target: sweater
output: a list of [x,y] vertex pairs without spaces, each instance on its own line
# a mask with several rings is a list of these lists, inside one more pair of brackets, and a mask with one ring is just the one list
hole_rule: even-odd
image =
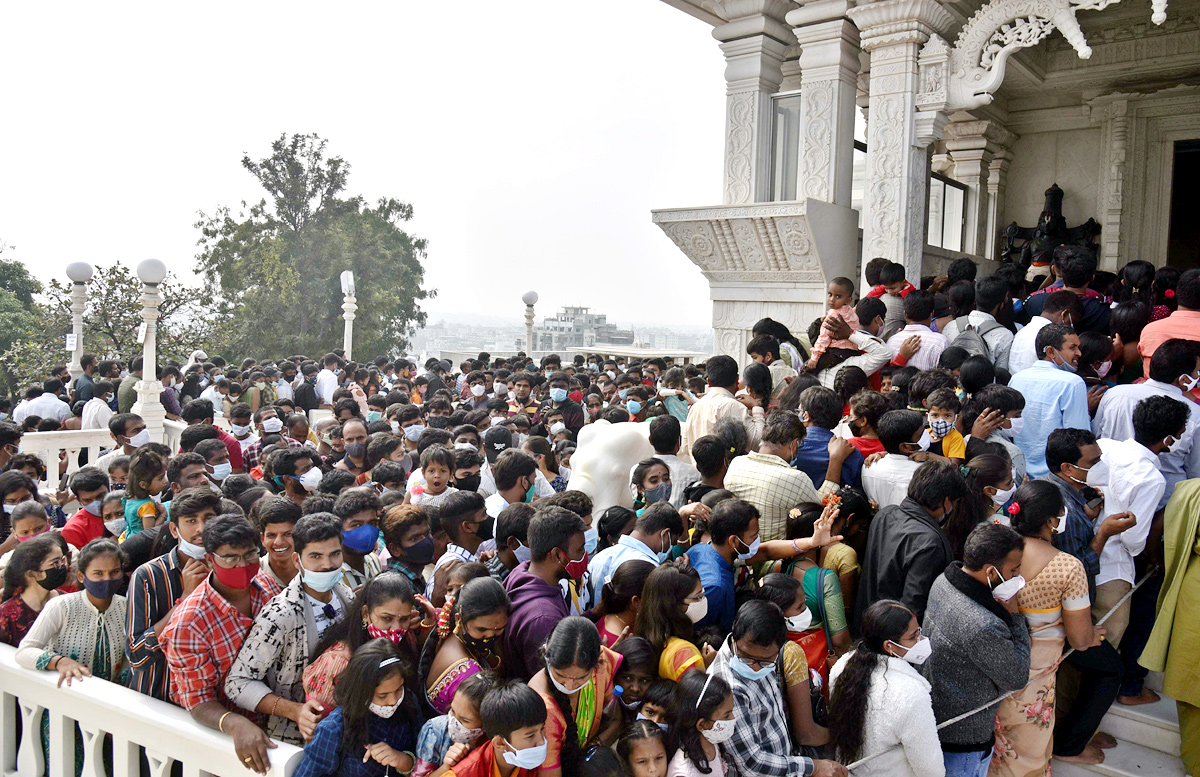
[[[855,777],[874,775],[881,777],[944,777],[945,771],[930,694],[930,683],[924,679],[916,668],[898,657],[876,658],[867,701],[861,757],[884,753],[855,770]],[[830,691],[831,695],[848,661],[855,651],[841,657],[830,672]]]
[[[1024,617],[1018,613],[1010,613],[992,597],[990,589],[965,573],[960,562],[955,562],[936,580],[930,594],[922,631],[932,642],[932,654],[922,667],[922,673],[930,683],[934,714],[940,723],[1025,686],[1029,680],[1030,658],[1030,639]],[[997,707],[994,706],[938,731],[945,752],[980,752],[992,749]]]
[[529,562],[524,562],[511,571],[504,585],[511,601],[512,609],[504,632],[505,660],[510,662],[509,667],[515,677],[527,681],[543,667],[540,649],[557,623],[570,614],[561,590],[529,572]]

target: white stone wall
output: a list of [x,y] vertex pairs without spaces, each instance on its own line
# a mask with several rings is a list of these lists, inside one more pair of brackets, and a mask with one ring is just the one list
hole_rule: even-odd
[[1004,212],[1000,221],[1002,227],[1015,221],[1022,226],[1035,226],[1045,203],[1044,191],[1056,182],[1064,191],[1063,214],[1069,226],[1076,226],[1093,217],[1100,221],[1099,183],[1101,158],[1101,133],[1099,128],[1022,133],[1012,148],[1012,159],[1008,174]]

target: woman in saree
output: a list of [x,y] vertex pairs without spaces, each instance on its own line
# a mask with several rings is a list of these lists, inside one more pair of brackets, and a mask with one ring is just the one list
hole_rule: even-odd
[[[1056,700],[1056,669],[1068,641],[1075,650],[1086,650],[1101,643],[1104,631],[1092,623],[1086,573],[1080,560],[1053,547],[1052,536],[1066,525],[1066,507],[1060,491],[1053,483],[1031,480],[1018,488],[1007,510],[1012,528],[1025,538],[1020,574],[1026,583],[1017,594],[1019,610],[1026,620],[1031,640],[1030,682],[1022,690],[1005,698],[998,707],[994,752],[988,777],[1029,777],[1048,774],[1053,747]],[[1094,764],[1104,761],[1104,754],[1096,744],[1088,743],[1079,754],[1058,759],[1077,763]]]
[[422,651],[419,675],[424,679],[428,702],[438,714],[447,714],[459,685],[467,678],[486,670],[501,670],[503,634],[508,620],[511,605],[503,586],[492,577],[474,579],[464,585],[450,607],[443,610],[435,633],[429,636]]

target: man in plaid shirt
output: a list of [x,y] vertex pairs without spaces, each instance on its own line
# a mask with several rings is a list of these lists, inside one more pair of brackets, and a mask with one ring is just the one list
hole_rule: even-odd
[[249,445],[245,450],[243,456],[247,472],[261,465],[263,441],[268,435],[279,435],[282,444],[290,448],[298,448],[303,446],[303,441],[294,440],[282,433],[284,425],[279,416],[277,409],[273,406],[264,406],[254,413],[254,422],[260,438]]
[[247,768],[265,774],[270,767],[266,749],[274,746],[256,722],[242,715],[224,695],[224,680],[258,612],[280,589],[269,576],[260,570],[257,549],[257,533],[248,520],[239,516],[219,516],[206,524],[203,536],[207,562],[213,572],[178,604],[160,638],[170,672],[172,699],[189,712],[197,722],[232,736],[238,757]]
[[787,626],[781,610],[775,604],[762,600],[752,600],[743,604],[738,610],[731,635],[721,648],[708,671],[719,675],[730,685],[734,698],[735,730],[726,745],[741,774],[765,777],[847,777],[847,767],[832,761],[811,759],[800,755],[793,755],[780,666],[781,650],[787,639]]

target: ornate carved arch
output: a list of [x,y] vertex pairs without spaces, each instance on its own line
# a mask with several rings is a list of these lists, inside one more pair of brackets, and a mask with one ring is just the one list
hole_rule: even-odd
[[[920,77],[917,108],[923,111],[940,111],[969,110],[988,104],[1003,81],[1007,59],[1020,49],[1036,45],[1057,27],[1082,59],[1090,58],[1091,52],[1075,15],[1078,10],[1100,10],[1120,0],[989,0],[962,28],[953,46],[934,33],[922,49],[919,59]],[[1152,0],[1152,20],[1156,25],[1165,22],[1167,0]]]

